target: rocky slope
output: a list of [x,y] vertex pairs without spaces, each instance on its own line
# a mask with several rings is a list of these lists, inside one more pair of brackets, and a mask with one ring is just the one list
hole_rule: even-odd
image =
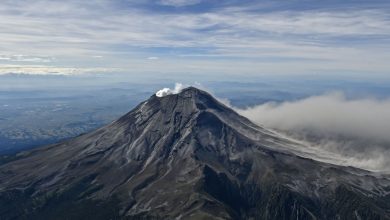
[[21,153],[3,161],[0,167],[0,219],[222,219],[390,219],[390,177],[350,167],[343,167],[316,161],[294,153],[293,148],[298,144],[271,131],[255,125],[219,102],[206,92],[190,87],[177,94],[161,97],[153,96],[116,121],[95,131],[64,142]]

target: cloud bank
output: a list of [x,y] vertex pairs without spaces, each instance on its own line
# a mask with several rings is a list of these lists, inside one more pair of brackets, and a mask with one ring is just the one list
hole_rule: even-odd
[[311,148],[306,150],[314,151],[321,157],[327,154],[331,155],[325,161],[329,162],[334,161],[338,164],[353,166],[370,170],[390,172],[390,100],[380,100],[368,98],[349,100],[341,93],[331,93],[323,95],[310,97],[300,100],[281,103],[267,103],[245,109],[236,109],[241,115],[245,116],[260,125],[278,130],[295,139],[301,140],[305,144]]
[[188,86],[186,86],[181,83],[176,83],[174,88],[172,89],[168,88],[164,88],[156,92],[156,96],[158,97],[162,97],[173,94],[177,94],[181,92],[183,89],[187,87]]
[[314,130],[321,132],[340,134],[348,136],[355,136],[390,141],[390,100],[359,99],[357,100],[347,100],[342,93],[332,93],[320,96],[315,96],[292,102],[285,102],[280,104],[272,103],[268,103],[243,110],[238,110],[241,114],[251,119],[256,122],[266,126],[286,130],[298,129],[299,130]]

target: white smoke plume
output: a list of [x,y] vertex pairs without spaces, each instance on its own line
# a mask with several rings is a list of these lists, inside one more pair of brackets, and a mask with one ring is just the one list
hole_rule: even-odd
[[173,94],[177,94],[181,92],[184,88],[189,87],[181,83],[175,83],[175,85],[174,89],[166,88],[164,88],[156,92],[156,96],[158,97],[162,97]]

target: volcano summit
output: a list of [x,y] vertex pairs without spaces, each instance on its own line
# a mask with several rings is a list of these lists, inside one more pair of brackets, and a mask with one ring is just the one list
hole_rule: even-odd
[[390,219],[390,180],[387,176],[351,167],[345,167],[318,161],[295,154],[290,149],[299,144],[272,131],[254,124],[219,102],[206,92],[190,87],[178,93],[159,97],[154,95],[114,122],[97,130],[60,143],[20,153],[1,162],[0,169],[0,219]]

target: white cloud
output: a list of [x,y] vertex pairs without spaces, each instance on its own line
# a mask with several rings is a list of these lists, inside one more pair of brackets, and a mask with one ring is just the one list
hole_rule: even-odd
[[78,68],[64,67],[60,67],[40,65],[0,65],[0,75],[12,74],[16,74],[39,75],[75,75],[93,73],[103,73],[116,72],[121,71],[120,69],[112,68]]
[[7,55],[1,54],[0,56],[0,60],[4,61],[19,62],[26,62],[43,63],[47,63],[52,62],[54,58],[46,56],[31,56],[19,54],[13,55]]
[[309,97],[301,100],[279,103],[268,103],[244,109],[235,109],[242,115],[261,125],[284,132],[296,139],[301,140],[308,148],[301,150],[306,151],[313,151],[316,158],[329,162],[333,162],[344,165],[349,165],[371,170],[383,171],[390,172],[390,123],[390,100],[362,99],[356,99],[352,100],[346,99],[342,93],[331,93],[325,95]]
[[[284,9],[270,13],[254,12],[257,6],[243,7],[225,7],[202,13],[152,13],[132,7],[117,9],[114,1],[53,1],[41,0],[28,3],[20,1],[6,1],[0,5],[0,39],[3,53],[12,54],[45,54],[51,57],[58,57],[58,62],[75,61],[96,62],[94,55],[103,54],[105,58],[104,63],[113,66],[120,62],[121,67],[126,69],[128,61],[138,58],[152,57],[153,53],[149,52],[148,48],[170,48],[164,53],[164,60],[171,60],[171,64],[178,67],[182,64],[188,66],[195,66],[194,62],[219,58],[216,65],[223,71],[230,71],[230,68],[222,68],[233,62],[237,72],[247,67],[253,74],[263,70],[263,66],[258,63],[265,64],[264,72],[311,73],[320,70],[330,72],[359,71],[387,73],[389,69],[387,64],[390,57],[389,47],[387,41],[390,35],[390,23],[389,15],[385,9],[372,7],[372,9],[359,8],[340,10],[321,9],[300,11]],[[166,4],[177,5],[195,4],[199,0],[164,0]],[[163,72],[171,66],[160,63],[154,70]],[[213,71],[214,66],[203,66],[202,69]],[[207,48],[204,50],[191,51],[195,48]],[[345,41],[351,38],[355,41]]]
[[289,130],[298,129],[302,130],[306,129],[310,130],[314,129],[323,132],[379,139],[390,141],[390,108],[390,100],[380,100],[368,99],[348,100],[340,93],[332,93],[326,95],[309,97],[305,99],[291,102],[286,102],[279,104],[269,103],[253,107],[239,111],[240,113],[256,122],[272,127]]

